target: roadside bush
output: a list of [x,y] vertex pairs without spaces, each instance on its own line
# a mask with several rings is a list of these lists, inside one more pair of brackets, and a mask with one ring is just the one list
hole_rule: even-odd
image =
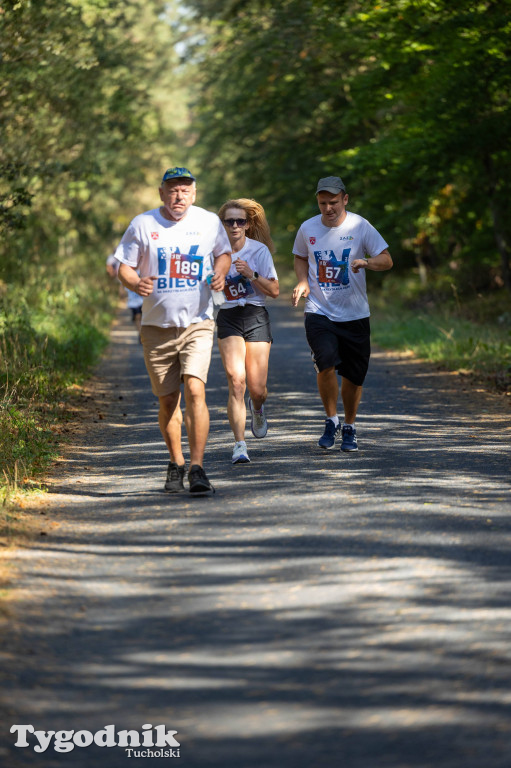
[[0,484],[4,489],[5,499],[11,490],[37,478],[55,457],[58,449],[58,426],[66,417],[64,400],[69,387],[80,383],[91,369],[106,344],[114,307],[117,299],[116,287],[104,287],[105,276],[101,269],[95,274],[76,278],[73,290],[63,287],[58,276],[46,292],[39,292],[37,305],[29,305],[35,299],[30,285],[14,289],[0,299],[0,427],[2,438],[0,445]]

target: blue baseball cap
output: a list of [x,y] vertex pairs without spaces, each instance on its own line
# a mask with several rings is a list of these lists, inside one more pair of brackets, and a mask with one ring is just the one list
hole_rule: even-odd
[[196,181],[196,177],[185,167],[174,167],[167,170],[164,174],[162,179],[162,183],[163,183],[169,180],[178,179],[189,179],[192,181]]

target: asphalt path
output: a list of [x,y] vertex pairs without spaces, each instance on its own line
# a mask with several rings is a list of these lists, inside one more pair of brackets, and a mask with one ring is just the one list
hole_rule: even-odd
[[3,618],[0,764],[6,768],[33,766],[125,768],[133,758],[138,765],[162,765],[147,755],[130,758],[123,747],[76,746],[71,752],[34,752],[35,736],[28,736],[29,747],[15,747],[12,724],[32,724],[37,731],[99,731],[107,725],[143,732],[143,724],[177,731],[180,764],[194,768],[504,768],[511,766],[511,607],[510,516],[511,418],[507,402],[461,386],[456,377],[433,371],[403,356],[374,352],[357,422],[360,452],[321,451],[317,446],[324,419],[303,328],[302,313],[280,299],[269,306],[275,340],[270,359],[267,439],[247,438],[251,464],[231,466],[232,439],[226,416],[227,385],[216,346],[206,392],[212,420],[205,467],[217,491],[212,498],[171,497],[161,492],[168,460],[157,426],[157,403],[150,390],[138,340],[124,311],[113,329],[111,346],[97,373],[92,413],[51,477],[38,542],[11,554],[16,573],[9,616]]

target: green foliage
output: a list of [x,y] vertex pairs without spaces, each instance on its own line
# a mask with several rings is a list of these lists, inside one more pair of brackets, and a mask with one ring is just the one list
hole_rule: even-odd
[[511,393],[511,318],[508,295],[502,289],[489,299],[482,295],[473,295],[470,301],[461,299],[451,285],[450,296],[445,292],[440,303],[438,295],[427,297],[417,278],[397,283],[396,277],[389,274],[384,281],[381,290],[375,293],[372,300],[372,337],[375,343],[385,348],[412,353],[420,358],[448,370],[462,372],[490,389]]
[[58,263],[64,254],[93,243],[105,248],[105,240],[112,240],[127,222],[123,219],[117,229],[115,225],[123,205],[133,214],[135,192],[146,185],[146,168],[166,155],[175,142],[175,132],[166,119],[166,105],[159,103],[156,94],[169,87],[171,76],[168,65],[173,50],[171,25],[164,19],[165,4],[156,0],[47,0],[43,3],[29,0],[5,4],[0,15],[0,69],[2,77],[2,141],[0,153],[0,280],[23,283],[34,264]]
[[[195,105],[196,155],[203,170],[201,178],[211,205],[236,194],[256,197],[265,205],[278,242],[288,244],[284,233],[295,231],[300,221],[316,212],[313,190],[318,177],[335,173],[343,177],[351,193],[350,207],[370,219],[386,237],[398,267],[418,263],[424,281],[441,272],[449,273],[452,257],[479,269],[481,287],[511,286],[509,264],[511,205],[511,156],[508,137],[511,133],[509,42],[511,1],[394,0],[352,3],[329,0],[284,0],[279,3],[192,0],[187,4],[210,19],[207,36],[195,38],[196,78],[200,84]],[[464,288],[463,270],[459,270],[460,289]]]
[[0,452],[0,485],[5,482],[8,488],[25,479],[36,476],[45,470],[57,451],[59,435],[58,425],[65,417],[69,387],[82,381],[96,361],[107,340],[116,294],[105,289],[104,264],[96,273],[74,272],[73,287],[66,288],[57,275],[54,284],[47,277],[44,291],[31,284],[13,290],[0,299],[0,426],[2,437]]

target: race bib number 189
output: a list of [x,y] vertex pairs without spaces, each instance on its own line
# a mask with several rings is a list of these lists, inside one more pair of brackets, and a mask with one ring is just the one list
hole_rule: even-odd
[[203,257],[193,255],[177,253],[171,253],[169,278],[181,278],[191,280],[201,280],[202,278]]

